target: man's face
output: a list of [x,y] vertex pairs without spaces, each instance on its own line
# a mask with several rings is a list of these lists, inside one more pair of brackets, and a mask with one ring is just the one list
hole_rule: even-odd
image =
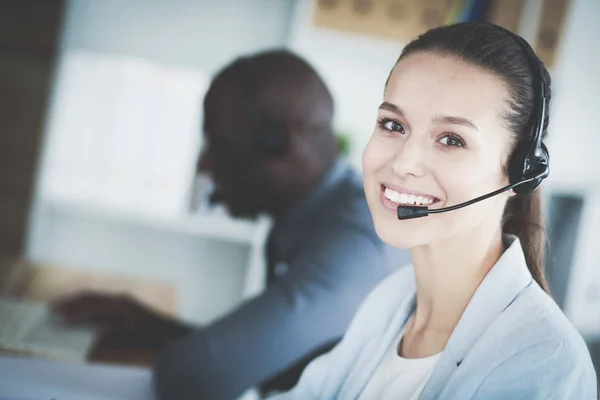
[[258,153],[257,139],[254,124],[246,104],[247,100],[236,86],[228,82],[214,82],[204,100],[204,144],[197,172],[208,174],[213,180],[215,187],[215,197],[218,202],[224,204],[232,215],[238,217],[253,217],[264,210],[269,201],[269,189],[273,186],[270,171],[262,155]]

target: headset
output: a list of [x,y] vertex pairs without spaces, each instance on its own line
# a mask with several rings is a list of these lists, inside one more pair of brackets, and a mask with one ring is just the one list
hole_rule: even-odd
[[529,139],[518,143],[509,161],[508,169],[509,185],[495,191],[463,203],[448,207],[431,210],[427,207],[415,206],[397,206],[397,217],[401,220],[423,217],[432,214],[456,210],[497,195],[511,189],[518,195],[530,195],[537,189],[548,176],[550,171],[549,162],[549,152],[542,139],[547,108],[547,103],[545,94],[546,82],[544,75],[544,67],[527,41],[520,36],[504,28],[496,26],[502,30],[509,33],[519,44],[523,49],[528,59],[533,76],[533,87],[534,91],[533,102],[533,110],[528,126],[530,130]]
[[526,40],[519,36],[511,33],[521,45],[526,53],[534,75],[534,100],[531,125],[530,141],[525,141],[517,145],[509,162],[509,182],[514,185],[513,190],[516,194],[527,195],[533,193],[549,175],[549,152],[542,139],[547,108],[545,92],[546,83],[543,66]]

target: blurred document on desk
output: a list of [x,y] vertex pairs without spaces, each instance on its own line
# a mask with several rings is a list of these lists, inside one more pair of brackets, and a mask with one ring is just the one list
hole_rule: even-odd
[[146,369],[127,367],[76,363],[43,359],[12,357],[0,357],[0,399],[23,400],[46,400],[50,399],[63,400],[155,400],[151,383],[151,372]]
[[49,312],[45,303],[21,299],[0,297],[0,349],[29,354],[75,361],[84,361],[93,343],[95,332],[90,328],[74,328],[66,327]]

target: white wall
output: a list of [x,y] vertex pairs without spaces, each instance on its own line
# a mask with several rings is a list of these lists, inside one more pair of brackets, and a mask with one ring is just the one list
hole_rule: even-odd
[[600,158],[597,154],[597,150],[600,146],[600,131],[598,123],[598,116],[600,112],[600,73],[600,46],[598,42],[600,35],[600,26],[597,19],[600,14],[600,0],[574,0],[568,15],[558,61],[551,73],[553,80],[553,99],[551,105],[551,124],[549,128],[549,147],[551,151],[553,169],[552,176],[557,187],[575,188],[592,186],[596,189],[600,189]]
[[65,49],[83,49],[137,56],[162,63],[196,68],[211,73],[241,53],[253,52],[264,48],[281,46],[285,43],[294,2],[286,0],[91,0],[71,0],[68,6],[64,42]]

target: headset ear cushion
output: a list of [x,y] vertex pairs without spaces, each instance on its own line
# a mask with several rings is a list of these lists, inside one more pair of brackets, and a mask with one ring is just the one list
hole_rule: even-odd
[[524,169],[525,159],[529,150],[528,143],[524,142],[520,142],[513,151],[513,152],[509,161],[509,181],[511,185],[523,180]]
[[540,186],[542,182],[549,174],[549,154],[546,146],[542,143],[540,148],[531,149],[526,141],[517,146],[510,161],[509,170],[509,176],[510,184],[514,184],[535,177],[536,179],[519,185],[512,190],[517,194],[526,195],[532,193]]

